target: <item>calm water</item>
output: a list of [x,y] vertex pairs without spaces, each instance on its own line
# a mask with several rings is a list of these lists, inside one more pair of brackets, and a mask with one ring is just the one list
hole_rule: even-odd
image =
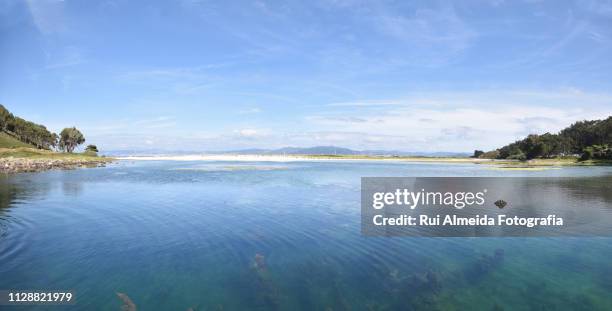
[[[360,235],[360,176],[611,176],[612,167],[555,169],[543,171],[496,171],[480,165],[341,162],[285,163],[121,162],[109,167],[0,177],[0,289],[74,289],[79,304],[69,307],[0,307],[7,310],[120,310],[121,303],[115,292],[125,292],[141,310],[302,310],[612,310],[612,238],[367,238]],[[577,193],[612,200],[608,193]]]

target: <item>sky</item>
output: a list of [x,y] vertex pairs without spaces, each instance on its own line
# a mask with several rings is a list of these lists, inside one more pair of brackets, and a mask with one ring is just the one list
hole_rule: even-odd
[[0,0],[0,103],[18,116],[42,124],[57,132],[74,125],[84,133],[88,143],[97,144],[101,150],[192,150],[201,151],[333,145],[357,149],[379,149],[428,152],[443,151],[470,152],[475,149],[492,150],[531,133],[555,132],[578,120],[605,118],[612,114],[612,1],[376,1],[330,0],[294,1],[138,1]]

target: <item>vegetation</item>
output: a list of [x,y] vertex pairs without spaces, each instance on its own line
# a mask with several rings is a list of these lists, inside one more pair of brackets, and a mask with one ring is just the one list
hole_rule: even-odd
[[0,159],[5,158],[13,158],[36,159],[63,160],[83,160],[92,159],[103,161],[107,160],[111,162],[112,158],[100,157],[93,156],[87,153],[61,153],[55,152],[48,150],[25,147],[20,147],[18,148],[0,148]]
[[[28,121],[14,115],[0,104],[0,148],[33,148],[43,150],[50,150],[55,149],[64,151],[68,153],[72,153],[76,147],[84,143],[86,139],[81,132],[75,127],[63,129],[59,136],[49,131],[45,126]],[[98,151],[97,145],[89,145],[86,150],[89,156],[96,155]]]
[[65,151],[71,154],[75,148],[79,145],[85,142],[85,139],[81,132],[75,127],[70,128],[64,128],[60,134],[59,147],[60,149]]
[[97,147],[98,146],[94,145],[91,144],[87,146],[85,150],[87,152],[95,152],[95,153],[99,152]]
[[487,152],[479,155],[480,158],[489,158],[515,160],[547,159],[548,158],[569,157],[573,158],[580,157],[580,160],[612,160],[612,116],[604,120],[580,121],[575,123],[556,134],[546,133],[542,135],[532,134],[523,139],[510,144],[496,150]]
[[485,152],[481,150],[475,150],[473,155],[470,157],[475,158],[480,158]]
[[584,152],[580,158],[583,162],[585,160],[596,159],[601,159],[612,160],[612,147],[606,144],[602,145],[594,145],[584,148]]
[[50,149],[56,146],[57,140],[57,135],[49,131],[43,126],[23,119],[15,116],[7,110],[4,106],[0,105],[0,131],[9,135],[24,143],[32,145],[39,149]]
[[35,148],[35,146],[22,142],[6,133],[2,132],[0,132],[0,148],[23,148],[21,147],[30,148]]

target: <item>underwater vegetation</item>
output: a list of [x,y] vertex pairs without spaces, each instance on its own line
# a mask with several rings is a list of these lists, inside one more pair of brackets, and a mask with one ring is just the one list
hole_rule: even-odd
[[[235,301],[229,301],[221,299],[202,307],[195,305],[186,311],[207,310],[313,310],[338,311],[351,310],[385,311],[390,310],[466,310],[503,311],[513,310],[513,303],[520,303],[528,310],[602,310],[594,299],[597,294],[583,289],[575,291],[569,289],[560,289],[545,280],[527,279],[519,283],[499,283],[506,276],[506,270],[513,269],[516,262],[507,258],[505,249],[496,248],[458,264],[443,265],[423,262],[412,265],[405,265],[408,261],[399,261],[391,265],[385,261],[376,262],[375,257],[361,256],[341,260],[321,254],[299,260],[293,265],[287,263],[286,258],[274,257],[274,261],[268,262],[268,253],[258,252],[246,252],[241,262],[242,272],[227,277],[238,283],[228,283]],[[136,304],[124,293],[116,293],[122,303],[121,310],[126,311],[137,310]],[[347,273],[346,266],[360,266],[359,270],[351,270]],[[501,292],[508,290],[509,297],[502,297]]]
[[505,252],[503,249],[495,249],[493,256],[484,254],[470,267],[465,271],[465,275],[467,280],[474,281],[478,281],[482,279],[502,264],[504,260]]
[[278,288],[274,283],[267,267],[265,256],[259,253],[256,253],[251,264],[251,280],[250,284],[254,292],[253,302],[257,309],[268,310],[278,310],[280,305],[280,297]]
[[[131,300],[127,294],[118,292],[116,294],[121,301],[122,305],[121,303],[120,310],[123,311],[137,311],[137,307],[135,303]],[[196,310],[192,307],[191,307],[186,310],[188,311],[194,311]]]
[[349,300],[346,296],[347,292],[344,287],[345,281],[341,276],[341,268],[329,260],[326,256],[313,258],[305,262],[293,267],[293,271],[290,283],[289,291],[295,293],[299,293],[295,298],[300,310],[320,310],[333,311],[352,310]]

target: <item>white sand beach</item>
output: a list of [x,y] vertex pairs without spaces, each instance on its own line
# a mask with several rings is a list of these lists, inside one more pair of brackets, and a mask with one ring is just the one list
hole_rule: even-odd
[[121,160],[152,161],[233,161],[256,162],[283,162],[306,161],[333,160],[362,160],[364,159],[341,158],[319,158],[294,155],[249,155],[227,154],[204,154],[200,155],[170,155],[148,156],[137,156],[115,157],[116,159]]
[[421,162],[451,162],[462,163],[489,162],[493,160],[485,159],[459,158],[412,157],[395,157],[341,156],[342,157],[330,156],[290,155],[283,155],[229,154],[202,154],[198,155],[166,155],[144,156],[135,156],[115,157],[115,159],[122,160],[147,161],[206,161],[257,162],[285,162],[308,161],[398,161]]

